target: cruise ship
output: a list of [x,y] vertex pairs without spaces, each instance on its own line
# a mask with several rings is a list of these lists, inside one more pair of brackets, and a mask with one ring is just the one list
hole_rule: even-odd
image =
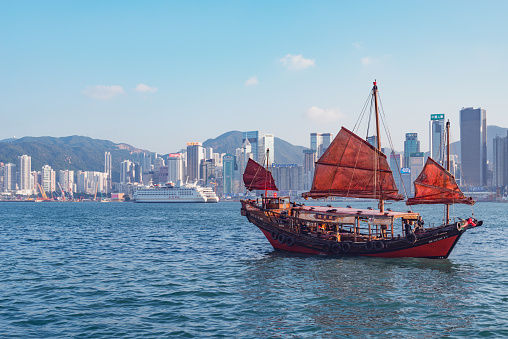
[[179,180],[176,185],[171,182],[165,184],[159,185],[150,184],[150,185],[136,190],[133,197],[135,202],[140,203],[187,203],[185,202],[194,203],[217,203],[219,200],[212,188],[206,187],[202,187],[192,184],[187,183],[183,184]]

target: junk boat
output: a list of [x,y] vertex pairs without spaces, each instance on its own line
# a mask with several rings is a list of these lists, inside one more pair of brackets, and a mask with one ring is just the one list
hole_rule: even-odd
[[397,187],[385,155],[381,151],[379,128],[378,88],[375,81],[369,97],[374,107],[377,137],[377,148],[354,133],[343,127],[328,148],[315,164],[315,172],[311,190],[301,195],[306,199],[311,198],[315,199],[333,197],[363,198],[379,200],[378,209],[361,209],[350,207],[308,206],[290,201],[289,197],[268,196],[268,191],[278,191],[267,162],[265,167],[250,159],[242,176],[247,190],[265,190],[262,198],[242,200],[241,214],[261,230],[275,250],[321,255],[392,257],[447,258],[465,231],[484,224],[473,216],[450,222],[449,206],[456,203],[473,205],[474,201],[463,194],[449,170],[450,160],[449,121],[446,125],[446,169],[429,157],[424,168],[414,183],[415,196],[405,201],[408,206],[419,204],[444,204],[443,224],[436,227],[427,227],[419,213],[385,210],[385,200],[396,201],[404,200]]

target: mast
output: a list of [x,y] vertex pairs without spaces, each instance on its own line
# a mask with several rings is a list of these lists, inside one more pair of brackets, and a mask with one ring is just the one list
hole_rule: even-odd
[[[446,138],[447,142],[446,151],[446,169],[449,173],[450,169],[450,135],[449,137],[450,124],[449,119],[446,124]],[[449,212],[450,208],[449,204],[445,204],[445,224],[446,226],[449,222]]]
[[[379,115],[378,101],[377,94],[377,81],[373,81],[373,91],[375,107],[376,121],[376,126],[377,146],[376,144],[377,150],[381,152],[380,132]],[[380,198],[378,206],[381,213],[385,212],[384,211],[384,200]]]
[[[268,172],[269,155],[269,149],[267,149],[266,152],[266,171]],[[266,180],[266,176],[265,178],[265,198],[267,198],[267,193]],[[267,174],[266,172],[265,177]]]

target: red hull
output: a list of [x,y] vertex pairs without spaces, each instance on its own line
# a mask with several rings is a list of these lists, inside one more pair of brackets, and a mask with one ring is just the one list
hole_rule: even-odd
[[[359,256],[379,257],[388,258],[412,257],[419,258],[447,258],[458,240],[458,235],[457,235],[429,243],[424,244],[410,248],[380,253],[364,254],[359,254]],[[277,239],[273,239],[270,232],[267,231],[260,228],[263,233],[274,249],[305,254],[318,255],[333,255],[332,253],[316,250],[295,244],[296,245],[290,246],[284,243],[280,243]]]
[[451,236],[451,237],[437,241],[431,243],[425,244],[411,248],[389,252],[376,254],[366,254],[365,256],[394,258],[397,257],[447,257],[453,248],[457,240],[457,236]]

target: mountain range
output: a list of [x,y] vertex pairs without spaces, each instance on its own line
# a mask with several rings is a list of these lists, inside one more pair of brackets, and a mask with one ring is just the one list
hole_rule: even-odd
[[[104,140],[94,139],[82,136],[54,137],[44,136],[46,137],[25,137],[17,139],[8,139],[0,141],[0,162],[17,164],[17,157],[25,154],[31,156],[31,165],[33,170],[39,170],[45,165],[50,165],[55,171],[62,170],[74,170],[95,171],[104,172],[104,152],[110,152],[112,157],[112,164],[118,164],[124,160],[134,160],[134,154],[145,151],[126,144],[116,144],[110,141]],[[113,167],[112,176],[114,181],[119,179],[119,165]]]
[[[28,137],[0,140],[0,162],[17,164],[17,157],[25,154],[31,156],[32,170],[39,170],[45,165],[49,165],[56,171],[62,170],[87,171],[104,171],[104,152],[110,152],[112,157],[112,181],[119,181],[120,162],[124,160],[138,161],[137,153],[150,152],[124,143],[117,144],[107,140],[94,139],[82,136],[54,137],[45,136],[43,137]],[[216,153],[235,153],[236,148],[240,148],[242,144],[242,131],[230,131],[214,139],[209,139],[202,143],[204,147],[213,147]],[[275,156],[278,163],[290,163],[303,164],[302,152],[305,147],[293,145],[279,138],[275,138]]]
[[[25,137],[17,139],[12,138],[0,141],[0,162],[9,163],[17,163],[17,157],[25,154],[31,156],[32,169],[39,169],[46,165],[50,165],[55,171],[62,170],[104,171],[104,152],[111,152],[113,167],[112,181],[119,181],[119,163],[124,160],[137,161],[137,154],[150,151],[137,148],[124,143],[117,144],[107,140],[94,139],[82,136],[53,137],[45,136],[43,137]],[[293,145],[286,141],[276,137],[274,141],[275,161],[282,164],[303,164],[303,151],[306,147]],[[242,131],[229,131],[213,139],[209,139],[203,142],[203,147],[212,147],[216,153],[230,153],[234,154],[236,149],[242,147]],[[487,138],[488,160],[493,161],[493,140],[495,136],[506,136],[508,128],[491,125],[487,127]],[[460,156],[460,141],[452,143],[452,151]]]

